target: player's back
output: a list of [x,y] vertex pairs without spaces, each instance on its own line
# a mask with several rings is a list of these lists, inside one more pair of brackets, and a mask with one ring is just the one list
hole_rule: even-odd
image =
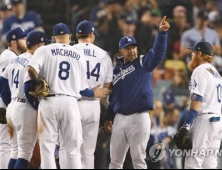
[[85,61],[80,52],[68,45],[56,43],[47,46],[41,47],[37,50],[33,56],[33,58],[30,63],[31,66],[35,67],[35,70],[40,71],[39,76],[43,78],[48,82],[50,89],[50,94],[54,94],[65,95],[73,96],[79,99],[81,96],[79,92],[89,87],[86,82],[85,67]]
[[0,76],[6,68],[10,63],[11,60],[17,57],[17,55],[13,52],[7,49],[1,54],[0,59]]
[[111,59],[108,53],[100,48],[93,44],[87,43],[80,43],[76,45],[73,47],[83,53],[86,60],[87,73],[87,81],[89,85],[90,88],[94,88],[94,87],[99,85],[103,86],[104,83],[108,83],[112,82],[113,74],[113,67]]
[[220,114],[221,116],[222,89],[222,79],[215,67],[210,64],[202,64],[194,70],[194,71],[191,78],[191,83],[190,85],[192,89],[191,88],[191,92],[194,91],[194,93],[197,92],[197,94],[203,96],[204,98],[202,105],[201,112],[202,113],[209,113]]
[[14,99],[16,98],[25,99],[24,90],[24,79],[28,64],[32,56],[32,54],[28,53],[24,53],[18,57],[11,60],[10,64],[3,73],[2,76],[7,79],[8,79],[8,81],[11,93],[11,98]]

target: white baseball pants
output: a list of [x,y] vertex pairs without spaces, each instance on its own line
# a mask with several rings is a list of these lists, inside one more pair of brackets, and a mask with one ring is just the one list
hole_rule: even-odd
[[110,169],[123,169],[123,164],[128,150],[130,147],[131,156],[134,168],[137,169],[147,169],[147,165],[145,161],[147,144],[150,136],[151,127],[151,123],[148,111],[143,113],[139,113],[127,116],[121,115],[122,114],[117,114],[114,121],[112,134],[111,139],[110,150],[111,158],[111,162],[109,166]]
[[12,135],[10,140],[11,146],[11,157],[9,158],[16,159],[21,158],[26,160],[30,162],[30,161],[32,157],[37,138],[37,111],[33,109],[31,105],[27,103],[23,103],[19,102],[15,100],[11,102],[9,106],[8,105],[7,114],[8,126],[11,127],[10,130]]
[[[81,116],[82,127],[83,133],[82,132],[83,138],[83,142],[81,148],[81,157],[83,169],[94,169],[94,153],[96,148],[96,144],[97,140],[99,127],[100,117],[100,101],[96,99],[94,100],[83,100],[78,102],[79,107]],[[60,141],[60,146],[61,144],[60,153],[60,165],[62,169],[66,169],[66,163],[67,165],[66,156],[66,151],[63,145],[63,141],[61,139]]]
[[[201,115],[196,118],[191,130],[191,135],[193,143],[193,149],[198,151],[210,149],[219,149],[220,147],[222,136],[222,117],[221,115],[211,114],[207,114],[205,115]],[[206,156],[201,156],[198,154],[191,157],[187,157],[185,163],[185,169],[217,169],[218,162],[217,161],[217,155],[216,157],[214,153],[209,156],[205,157]],[[212,122],[209,120],[213,118],[213,117],[218,118],[220,118],[220,121],[216,121]]]
[[[40,148],[41,156],[41,165],[42,169],[56,169],[54,154],[55,149],[58,139],[63,139],[66,151],[67,161],[67,169],[82,169],[81,156],[80,150],[82,142],[82,134],[81,121],[79,109],[77,101],[74,97],[62,96],[57,96],[55,97],[49,97],[41,100],[39,107],[38,123],[39,139]],[[61,130],[61,136],[58,135]]]

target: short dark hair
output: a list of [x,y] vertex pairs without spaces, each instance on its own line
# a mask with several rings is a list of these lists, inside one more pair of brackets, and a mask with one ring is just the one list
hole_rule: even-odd
[[37,43],[39,44],[29,45],[27,43],[27,49],[30,50],[35,46],[40,44],[42,43]]
[[32,45],[27,45],[27,49],[30,50],[32,50],[30,49],[34,46]]
[[90,37],[90,34],[78,34],[77,32],[76,37],[78,39],[85,39]]
[[[12,45],[12,43],[10,42],[6,44],[8,45],[6,46],[11,47]],[[12,40],[17,42],[19,41],[17,40]]]
[[10,47],[11,47],[11,43],[7,43],[7,46]]

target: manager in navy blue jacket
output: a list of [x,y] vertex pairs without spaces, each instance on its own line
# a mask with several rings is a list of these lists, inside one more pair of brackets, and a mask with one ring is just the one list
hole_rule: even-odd
[[130,150],[133,163],[135,169],[148,169],[145,161],[146,155],[146,148],[150,135],[151,124],[148,110],[154,110],[153,93],[153,71],[158,64],[162,62],[165,56],[167,48],[167,31],[169,30],[170,26],[165,17],[164,17],[160,24],[159,31],[156,37],[153,48],[144,56],[138,56],[137,43],[134,37],[124,37],[120,40],[119,45],[121,57],[116,60],[116,64],[114,71],[113,89],[110,95],[110,103],[104,126],[107,133],[112,133],[110,148],[111,158],[110,169],[122,169],[126,154],[130,146]]

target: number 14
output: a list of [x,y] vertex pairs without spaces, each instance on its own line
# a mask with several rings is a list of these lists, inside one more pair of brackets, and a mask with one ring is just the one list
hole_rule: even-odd
[[[18,70],[15,76],[15,69],[13,69],[12,74],[12,83],[16,85],[16,88],[18,88],[19,84],[19,75],[20,71]],[[12,84],[12,86],[13,86],[13,85]]]
[[94,69],[90,72],[90,64],[88,60],[87,63],[87,79],[90,79],[91,75],[92,77],[96,77],[96,81],[98,82],[100,75],[100,71],[101,63],[97,63],[97,64]]

